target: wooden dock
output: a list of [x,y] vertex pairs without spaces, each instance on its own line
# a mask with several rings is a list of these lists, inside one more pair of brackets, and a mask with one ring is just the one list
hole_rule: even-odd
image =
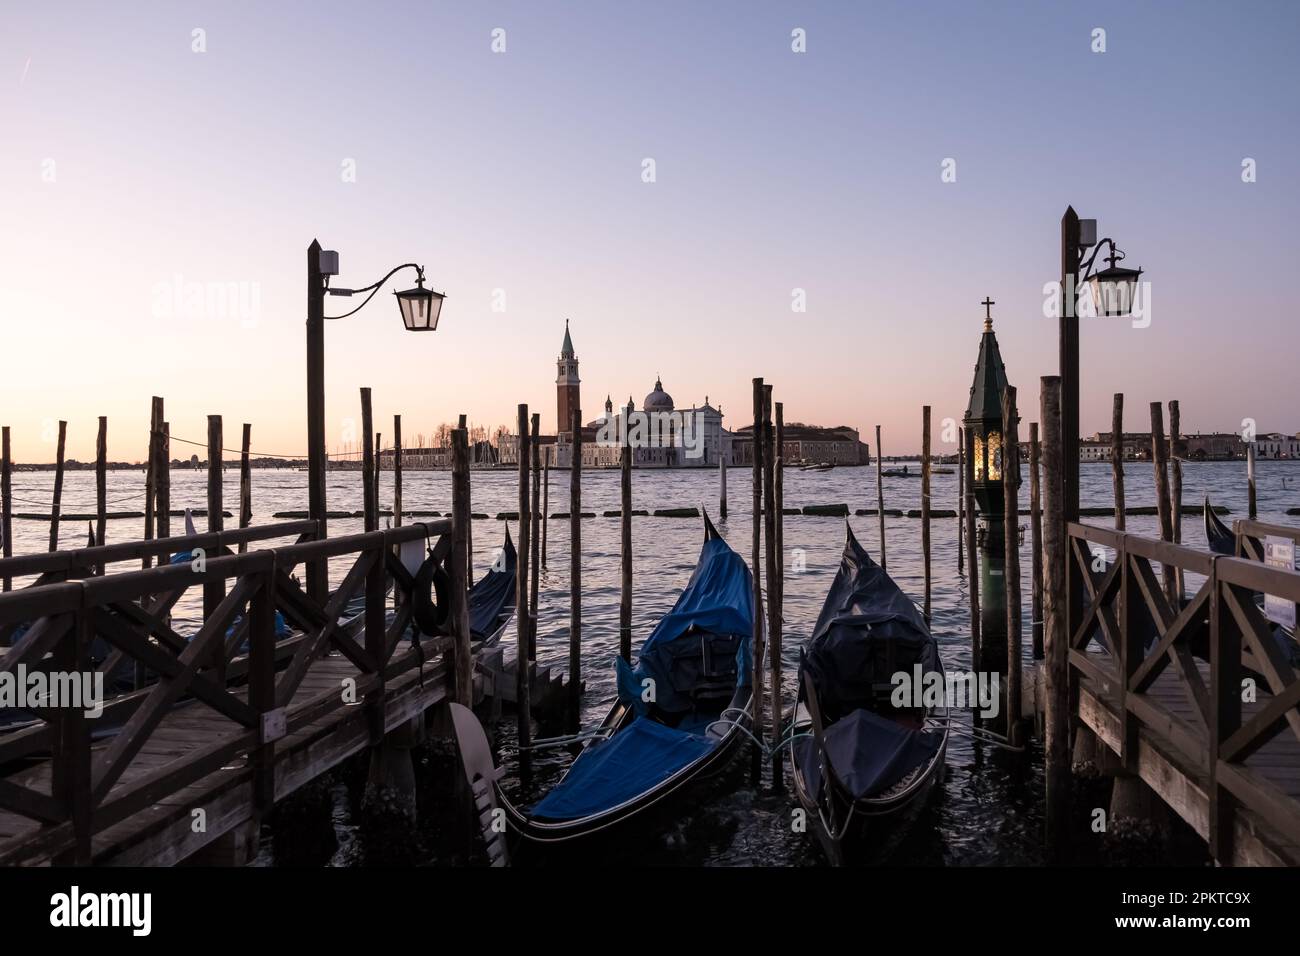
[[[1300,676],[1281,651],[1254,596],[1261,592],[1300,602],[1300,573],[1263,566],[1256,541],[1266,534],[1300,537],[1300,530],[1238,521],[1238,557],[1215,555],[1118,531],[1078,524],[1068,525],[1070,558],[1078,566],[1085,589],[1082,618],[1072,624],[1068,650],[1071,708],[1079,731],[1090,731],[1116,755],[1122,772],[1139,778],[1208,843],[1212,858],[1224,865],[1300,865]],[[1183,601],[1170,581],[1193,575],[1203,579],[1195,593]],[[1094,571],[1095,549],[1107,549],[1107,571]]]
[[[0,662],[0,672],[48,660],[57,671],[92,672],[91,642],[100,638],[113,650],[97,669],[120,674],[126,663],[157,677],[110,699],[97,721],[70,707],[40,711],[41,722],[0,739],[0,865],[56,863],[169,864],[191,856],[220,838],[248,829],[276,802],[455,693],[452,677],[456,655],[469,654],[469,634],[412,638],[411,576],[396,558],[401,544],[450,533],[452,521],[443,520],[317,541],[314,522],[300,522],[6,559],[0,563],[4,576],[41,575],[28,587],[0,595],[0,634],[24,628]],[[172,630],[166,612],[192,587],[220,590],[220,602],[188,639]],[[290,575],[298,566],[334,558],[351,562],[348,572],[324,604],[313,601]],[[108,575],[93,573],[102,564],[196,550],[210,554],[201,570],[191,561]],[[296,534],[296,544],[235,554],[231,546]],[[297,628],[294,636],[276,642],[276,610]],[[348,619],[344,609],[364,593],[364,609]],[[116,734],[91,736],[95,727],[120,727]]]

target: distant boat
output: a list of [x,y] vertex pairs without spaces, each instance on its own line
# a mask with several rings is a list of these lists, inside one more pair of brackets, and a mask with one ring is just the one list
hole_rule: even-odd
[[955,474],[954,469],[945,467],[931,468],[931,474]]
[[1204,507],[1203,512],[1205,533],[1208,545],[1211,551],[1218,554],[1233,556],[1236,551],[1236,540],[1234,532],[1226,526],[1213,510],[1207,494],[1204,500]]
[[920,477],[920,473],[913,473],[909,472],[908,466],[905,465],[901,470],[897,469],[886,470],[882,473],[884,477],[915,478]]
[[832,462],[820,462],[818,463],[808,464],[802,465],[800,470],[805,471],[825,471],[833,469],[836,465]]

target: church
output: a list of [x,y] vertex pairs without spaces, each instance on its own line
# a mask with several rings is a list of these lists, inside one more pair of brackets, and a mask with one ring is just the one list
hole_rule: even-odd
[[[723,411],[710,405],[707,395],[703,404],[678,410],[671,395],[665,391],[659,377],[638,411],[630,395],[626,404],[616,409],[609,395],[605,399],[603,415],[580,426],[583,468],[619,468],[624,439],[631,438],[634,468],[672,468],[717,467],[723,457],[731,465],[731,435],[722,427]],[[567,321],[557,365],[556,437],[541,439],[543,460],[555,467],[569,467],[572,458],[574,410],[581,408],[579,365]]]

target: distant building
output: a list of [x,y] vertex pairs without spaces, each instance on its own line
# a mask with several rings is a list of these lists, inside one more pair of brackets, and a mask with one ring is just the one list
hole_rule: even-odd
[[1188,435],[1183,438],[1180,456],[1190,460],[1226,460],[1244,458],[1246,454],[1246,444],[1239,433],[1215,433]]
[[1279,433],[1269,433],[1256,436],[1256,454],[1258,458],[1283,459],[1295,459],[1300,458],[1300,435],[1290,436]]
[[[784,427],[782,457],[785,462],[829,463],[848,465],[871,464],[870,445],[859,441],[859,431],[847,426],[820,427],[788,422]],[[747,425],[739,429],[732,437],[732,465],[753,465],[753,425]]]

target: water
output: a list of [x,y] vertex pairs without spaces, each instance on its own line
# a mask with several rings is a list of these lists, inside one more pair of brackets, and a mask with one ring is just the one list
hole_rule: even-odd
[[[892,862],[972,864],[1041,862],[1041,754],[1020,761],[954,736],[949,744],[946,779]],[[791,833],[789,799],[749,785],[746,760],[735,761],[732,771],[611,840],[581,844],[580,860],[702,864],[809,864],[821,860],[811,835]],[[613,667],[618,645],[619,520],[599,517],[581,522],[583,562],[583,659],[586,688],[582,725],[591,727],[603,717],[614,697]],[[798,649],[813,625],[844,545],[843,519],[785,516],[787,567],[797,557],[805,570],[786,575],[784,647],[785,700],[791,700]],[[699,520],[639,517],[632,519],[635,560],[633,606],[634,648],[643,640],[689,577],[703,537]],[[966,575],[957,573],[958,521],[935,518],[932,525],[933,627],[949,669],[970,669]],[[548,568],[540,574],[538,653],[540,664],[568,667],[569,522],[560,519],[549,526]],[[843,502],[853,509],[875,507],[875,467],[785,473],[785,507]],[[634,508],[702,506],[717,515],[718,475],[715,469],[634,472]],[[1246,515],[1245,463],[1184,463],[1184,502],[1198,504],[1206,493],[1238,517]],[[919,519],[886,518],[889,573],[919,602],[924,590]],[[1261,461],[1256,469],[1260,520],[1296,524],[1284,511],[1300,505],[1300,463]],[[306,473],[292,470],[255,470],[253,474],[253,524],[270,523],[272,512],[306,508]],[[728,473],[731,519],[717,525],[734,549],[748,558],[750,551],[750,470],[737,468]],[[518,508],[517,474],[510,472],[474,472],[472,479],[473,510],[492,515]],[[450,475],[440,472],[407,472],[404,476],[404,508],[446,511],[450,508]],[[583,510],[599,513],[620,507],[618,471],[600,471],[583,475]],[[15,511],[47,512],[53,484],[52,472],[14,474]],[[137,510],[143,504],[143,472],[125,471],[108,474],[109,510]],[[1081,502],[1084,507],[1112,505],[1111,470],[1104,462],[1081,465]],[[172,473],[172,506],[202,508],[206,501],[206,472],[179,468]],[[363,505],[359,472],[331,472],[327,483],[330,509],[359,511]],[[65,476],[63,512],[94,512],[94,473],[78,471]],[[1151,463],[1126,463],[1126,495],[1129,506],[1155,505]],[[474,521],[475,566],[484,570],[503,537],[502,521]],[[920,479],[885,478],[886,508],[920,508]],[[48,522],[15,520],[15,553],[42,551],[48,547]],[[932,508],[956,509],[957,475],[933,476]],[[197,629],[202,601],[197,589],[178,605],[173,616],[180,631]],[[853,531],[869,552],[879,553],[878,518],[851,517]],[[568,511],[567,472],[551,475],[550,512]],[[109,543],[140,537],[142,520],[117,520],[108,523]],[[1026,655],[1029,647],[1028,532],[1021,551]],[[1199,516],[1186,516],[1182,536],[1191,547],[1205,547]],[[65,547],[85,543],[86,526],[65,522],[60,532]],[[1156,517],[1128,517],[1129,531],[1158,537]],[[554,752],[542,762],[538,780],[553,779],[567,755]],[[227,510],[237,506],[238,469],[226,471]],[[331,535],[360,532],[361,520],[331,520]],[[502,754],[513,767],[510,719],[502,722]],[[522,857],[543,864],[568,858],[548,850]],[[392,504],[391,474],[381,475],[381,503]],[[330,565],[335,583],[347,572],[347,559]],[[173,533],[181,533],[181,520],[173,518]]]

